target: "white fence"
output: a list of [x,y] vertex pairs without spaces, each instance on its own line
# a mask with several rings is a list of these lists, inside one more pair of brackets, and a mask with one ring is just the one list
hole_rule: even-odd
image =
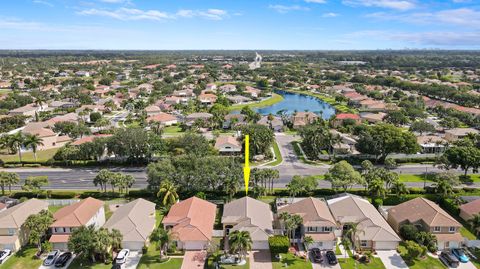
[[50,206],[65,206],[70,205],[72,204],[81,201],[78,199],[50,199],[46,200]]

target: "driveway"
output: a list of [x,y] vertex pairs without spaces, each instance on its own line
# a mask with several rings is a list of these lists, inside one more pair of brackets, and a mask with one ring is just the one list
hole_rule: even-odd
[[137,268],[139,262],[141,257],[142,257],[142,252],[140,251],[131,251],[126,262],[122,267],[122,269],[133,269]]
[[[43,265],[43,261],[45,258],[42,259],[42,265],[38,268],[41,269],[51,269],[58,268],[53,265],[49,266],[45,266]],[[72,257],[67,263],[64,267],[57,267],[61,269],[64,268],[68,268],[68,267],[73,260],[74,260],[76,256],[75,253]],[[64,253],[63,251],[61,254],[60,252],[60,255]]]
[[394,250],[389,250],[391,251],[377,251],[377,255],[381,260],[387,269],[400,269],[400,268],[404,269],[408,269],[408,267],[405,262],[399,254]]
[[255,269],[272,269],[271,257],[270,250],[258,250],[254,251],[250,251],[249,256],[250,268]]
[[332,269],[341,269],[341,268],[340,264],[330,265],[327,261],[327,259],[325,253],[323,253],[323,262],[321,263],[317,263],[313,262],[313,259],[311,255],[311,252],[309,252],[309,256],[312,266],[313,269],[323,269],[327,268]]
[[476,266],[471,262],[467,262],[469,263],[460,263],[458,267],[456,268],[459,269],[476,269]]
[[181,269],[186,269],[203,268],[205,263],[205,255],[206,255],[204,251],[186,251],[183,260]]

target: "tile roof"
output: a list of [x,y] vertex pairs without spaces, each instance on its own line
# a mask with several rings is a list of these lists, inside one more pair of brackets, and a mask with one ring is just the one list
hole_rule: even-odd
[[28,217],[32,214],[37,214],[42,210],[48,208],[48,204],[46,201],[40,200],[34,198],[24,202],[11,207],[5,210],[0,212],[0,228],[20,228]]
[[279,213],[283,212],[287,212],[291,214],[295,214],[299,215],[303,218],[303,222],[305,226],[315,226],[319,227],[324,226],[336,226],[336,222],[329,209],[327,203],[317,198],[309,197],[304,199],[283,207],[278,210]]
[[480,213],[480,199],[476,199],[476,200],[470,202],[462,205],[461,204],[460,209],[470,215],[474,215]]
[[91,197],[89,197],[81,201],[62,208],[56,212],[53,216],[56,221],[49,227],[78,227],[87,224],[90,219],[95,215],[100,208],[104,206],[104,202]]

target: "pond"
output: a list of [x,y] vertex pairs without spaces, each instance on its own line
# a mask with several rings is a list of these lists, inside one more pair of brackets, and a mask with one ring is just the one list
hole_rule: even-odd
[[284,111],[288,114],[292,114],[296,112],[310,111],[320,116],[325,119],[328,119],[335,115],[335,108],[329,104],[315,97],[310,96],[301,94],[286,92],[287,91],[275,90],[276,93],[281,95],[285,98],[280,102],[267,107],[255,109],[258,112],[263,115],[271,114],[276,115],[280,111]]

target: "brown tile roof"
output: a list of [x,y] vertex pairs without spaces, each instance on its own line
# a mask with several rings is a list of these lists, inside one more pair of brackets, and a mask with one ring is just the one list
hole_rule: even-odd
[[300,215],[303,219],[303,224],[306,226],[315,226],[319,227],[324,226],[336,226],[336,222],[329,209],[326,202],[316,198],[310,197],[294,203],[281,208],[277,211],[280,213],[283,212],[287,212],[291,214],[295,214]]
[[479,213],[480,213],[480,199],[478,199],[465,204],[464,204],[460,206],[460,209],[470,215],[475,215]]
[[433,202],[427,199],[419,197],[403,203],[389,209],[388,210],[388,214],[394,218],[397,223],[401,223],[405,221],[412,223],[422,220],[429,226],[431,227],[438,226],[459,227],[463,226],[445,211]]
[[231,136],[219,136],[216,140],[215,146],[213,147],[218,148],[219,148],[223,146],[224,144],[228,144],[233,145],[237,147],[241,147],[240,143],[238,141],[235,137]]
[[75,145],[77,146],[88,142],[92,142],[94,139],[104,137],[109,137],[113,135],[109,134],[97,134],[99,135],[95,135],[87,136],[83,137],[73,142],[71,145]]
[[149,122],[153,121],[162,123],[172,121],[174,121],[178,119],[174,116],[170,114],[161,112],[161,113],[151,116],[147,118],[147,122]]
[[48,208],[48,202],[36,199],[31,199],[24,202],[9,208],[5,210],[0,212],[0,228],[20,228],[28,217],[32,214],[38,213],[42,210]]
[[104,206],[104,202],[90,197],[81,201],[68,206],[62,208],[56,212],[53,216],[56,221],[49,227],[78,227],[87,224],[90,219],[95,215],[100,208]]
[[196,197],[192,197],[188,199],[175,204],[171,208],[168,214],[161,222],[165,224],[176,224],[172,230],[181,241],[197,241],[210,240],[212,237],[216,213],[216,205]]
[[70,236],[69,234],[54,234],[50,237],[49,242],[52,243],[64,243],[68,242],[68,240]]

